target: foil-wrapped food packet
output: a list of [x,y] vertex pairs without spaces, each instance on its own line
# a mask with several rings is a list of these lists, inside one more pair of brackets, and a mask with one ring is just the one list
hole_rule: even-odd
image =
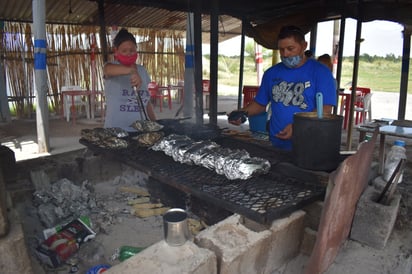
[[249,153],[243,149],[232,149],[221,147],[217,143],[210,141],[195,141],[185,135],[170,134],[152,146],[152,150],[162,151],[167,155],[172,156],[175,161],[182,163],[199,165],[214,171],[219,174],[224,175],[230,180],[241,179],[245,180],[250,178],[255,175],[269,172],[270,166],[270,162],[265,159],[254,157],[250,157]]
[[235,149],[237,150],[232,150],[228,149],[228,151],[222,154],[215,158],[215,162],[214,164],[216,173],[223,175],[225,174],[224,169],[225,166],[233,159],[237,160],[238,159],[242,159],[250,157],[248,152],[245,150]]
[[200,159],[210,151],[210,149],[216,148],[220,146],[216,143],[212,141],[198,141],[193,144],[189,149],[187,149],[183,156],[182,163],[200,165]]
[[223,148],[220,146],[215,148],[214,148],[207,152],[200,160],[200,165],[207,168],[212,170],[216,170],[216,163],[220,161],[224,161],[228,155],[232,152],[229,148]]
[[252,177],[253,175],[264,174],[269,172],[271,166],[269,161],[265,159],[256,157],[247,158],[237,159],[233,158],[228,161],[224,167],[224,173],[227,178],[231,180],[238,179],[246,180]]
[[177,142],[171,143],[169,144],[171,145],[164,150],[164,151],[166,155],[174,157],[173,156],[174,154],[178,154],[179,153],[175,150],[178,150],[187,146],[188,146],[193,143],[193,140],[189,139],[188,140],[184,139],[180,140],[175,141]]
[[185,145],[183,142],[183,144],[179,146],[175,146],[172,152],[172,156],[174,160],[178,162],[183,163],[191,164],[191,162],[189,161],[187,161],[187,157],[185,155],[188,150],[197,145],[197,142],[194,142],[192,139],[191,141],[186,143]]
[[190,142],[194,142],[188,136],[182,135],[172,134],[170,135],[163,138],[163,139],[152,146],[151,149],[157,151],[161,151],[165,152],[166,155],[171,156],[172,156],[172,152],[174,148],[174,147],[178,147],[189,143]]

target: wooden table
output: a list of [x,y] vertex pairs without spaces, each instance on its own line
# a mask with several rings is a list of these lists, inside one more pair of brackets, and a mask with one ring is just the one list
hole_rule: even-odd
[[379,128],[380,139],[379,148],[379,174],[382,175],[384,170],[385,150],[385,140],[387,135],[392,136],[400,137],[401,138],[412,139],[412,127],[408,127],[392,125],[387,125],[379,126],[381,125],[371,126],[367,124],[363,124],[356,127],[359,132],[359,142],[364,141],[366,133],[374,133],[375,129]]

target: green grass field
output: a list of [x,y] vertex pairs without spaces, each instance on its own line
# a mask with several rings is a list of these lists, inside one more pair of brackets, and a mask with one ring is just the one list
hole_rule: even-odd
[[[383,60],[376,60],[372,62],[367,62],[363,61],[359,63],[358,86],[364,86],[369,87],[373,90],[381,91],[394,92],[399,92],[400,87],[401,71],[401,62],[395,62]],[[352,81],[353,69],[353,62],[346,60],[343,63],[342,68],[341,85]],[[409,75],[408,92],[412,87],[412,77],[411,71]]]
[[[368,58],[369,62],[361,59],[360,63],[359,61],[358,86],[370,87],[373,91],[399,92],[401,75],[401,62],[399,58],[395,60],[388,60],[382,57],[375,57],[373,58]],[[238,86],[239,80],[239,57],[235,57],[219,56],[218,69],[218,73],[219,77],[218,82],[219,85]],[[257,81],[256,69],[254,61],[254,57],[245,56],[243,81],[244,85],[256,85]],[[342,65],[341,88],[347,88],[351,86],[353,71],[353,58],[345,58]],[[209,60],[206,56],[203,60],[203,69],[205,78],[209,78]],[[412,93],[412,67],[410,67],[408,87],[408,93]],[[270,67],[272,61],[270,57],[265,57],[263,64],[264,70]]]

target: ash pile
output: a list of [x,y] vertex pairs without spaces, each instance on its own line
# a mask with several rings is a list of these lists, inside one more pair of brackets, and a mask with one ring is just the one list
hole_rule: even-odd
[[[37,273],[53,271],[55,273],[85,273],[90,269],[97,266],[103,266],[110,267],[135,254],[121,254],[122,250],[133,248],[141,250],[163,239],[163,225],[162,214],[170,209],[159,201],[151,197],[146,188],[146,179],[144,174],[133,169],[127,168],[122,174],[108,181],[95,183],[86,180],[79,183],[73,182],[66,178],[51,182],[44,171],[31,172],[31,177],[35,190],[32,195],[32,200],[20,205],[20,214],[24,218],[23,222],[29,253],[32,257],[33,264],[38,268]],[[197,225],[190,228],[200,229],[200,220]],[[69,230],[71,234],[67,236]]]

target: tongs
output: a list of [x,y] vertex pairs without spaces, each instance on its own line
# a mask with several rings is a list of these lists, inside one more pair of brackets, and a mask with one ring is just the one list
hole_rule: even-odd
[[140,110],[140,114],[141,120],[149,120],[144,106],[143,101],[141,97],[140,92],[138,91],[136,86],[133,87],[133,88],[136,94],[136,98],[137,102],[138,105]]

